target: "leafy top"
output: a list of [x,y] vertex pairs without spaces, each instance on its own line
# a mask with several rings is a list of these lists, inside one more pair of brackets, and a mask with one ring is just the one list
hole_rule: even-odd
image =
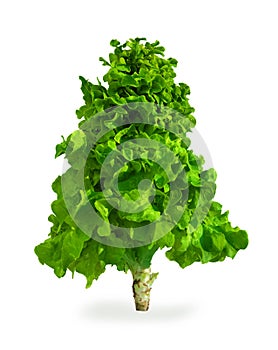
[[190,93],[190,88],[186,83],[175,84],[174,79],[176,75],[173,68],[177,66],[177,60],[170,58],[166,59],[163,57],[165,49],[159,45],[159,40],[153,43],[145,42],[143,45],[144,38],[132,39],[121,45],[118,40],[112,40],[111,44],[114,48],[114,52],[109,54],[109,60],[100,57],[100,61],[109,68],[108,72],[104,75],[103,80],[108,84],[108,88],[102,85],[100,80],[98,85],[92,84],[82,77],[80,77],[82,84],[81,88],[85,104],[77,112],[77,117],[88,119],[93,115],[115,105],[120,105],[132,102],[151,102],[161,105],[165,105],[178,111],[188,117],[195,126],[195,119],[192,114],[195,110],[190,105],[187,97]]
[[[197,261],[204,263],[224,260],[226,256],[233,258],[238,250],[246,248],[248,241],[247,233],[230,224],[227,211],[223,213],[221,204],[213,201],[216,188],[216,173],[214,169],[203,170],[204,159],[195,155],[193,151],[189,149],[190,141],[187,137],[180,138],[169,130],[170,126],[186,135],[196,123],[188,98],[191,89],[184,83],[176,84],[174,80],[177,61],[172,58],[164,59],[164,49],[158,42],[150,43],[140,37],[130,40],[123,44],[114,39],[110,43],[114,50],[109,56],[109,60],[100,57],[100,61],[109,68],[103,79],[107,87],[98,80],[98,84],[93,84],[80,76],[83,97],[85,104],[75,112],[80,120],[79,129],[75,131],[56,146],[56,158],[64,153],[70,165],[66,173],[57,177],[52,186],[58,198],[51,204],[52,212],[48,219],[52,224],[50,236],[46,241],[38,245],[35,249],[41,263],[49,265],[58,277],[62,277],[68,269],[73,273],[77,271],[87,277],[87,287],[105,271],[105,266],[109,264],[116,266],[118,270],[126,271],[149,267],[154,254],[158,249],[167,248],[166,255],[170,260],[174,260],[183,268]],[[84,233],[76,223],[76,218],[82,216],[82,210],[86,209],[86,198],[105,222],[121,227],[136,227],[154,222],[166,209],[171,194],[169,173],[174,179],[178,175],[174,163],[170,163],[163,169],[153,160],[152,155],[163,158],[161,149],[165,146],[179,159],[186,174],[186,178],[180,182],[180,190],[175,193],[176,206],[181,212],[181,217],[176,226],[165,235],[144,246],[128,248],[105,245]],[[119,145],[123,146],[122,158],[126,162],[121,171],[111,177],[111,187],[117,178],[119,189],[125,200],[132,203],[142,196],[149,197],[149,191],[139,191],[138,185],[144,178],[152,181],[155,191],[153,202],[138,214],[115,209],[103,194],[100,182],[102,168],[105,160]],[[128,107],[124,107],[121,113],[108,114],[109,108],[116,106],[125,106],[130,103],[150,103],[160,107],[160,114],[153,125],[147,124],[140,117],[136,123],[118,124],[117,120],[126,116]],[[130,151],[124,147],[128,141],[141,138],[163,145],[147,151],[142,159],[133,159]],[[87,132],[99,132],[104,134],[87,154]],[[76,217],[69,214],[64,192],[65,186],[74,206]],[[111,238],[112,233],[102,227],[95,225],[95,233],[101,237]],[[182,195],[188,196],[186,205],[180,208],[179,202]],[[184,116],[178,122],[175,118],[175,110]],[[85,188],[80,190],[78,178],[85,182]],[[108,121],[111,128],[108,133],[104,132]],[[147,232],[151,236],[156,237],[158,232]],[[172,109],[172,113],[167,112],[162,106]],[[138,143],[134,150],[141,151]],[[131,238],[140,241],[140,236]]]

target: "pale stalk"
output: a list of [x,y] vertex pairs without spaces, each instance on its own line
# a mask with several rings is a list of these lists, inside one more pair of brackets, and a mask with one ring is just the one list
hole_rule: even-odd
[[135,304],[136,310],[139,311],[146,311],[149,309],[150,297],[150,293],[152,285],[154,281],[157,277],[158,273],[151,273],[151,268],[143,269],[139,268],[133,271],[132,270],[133,280],[133,285],[132,285]]

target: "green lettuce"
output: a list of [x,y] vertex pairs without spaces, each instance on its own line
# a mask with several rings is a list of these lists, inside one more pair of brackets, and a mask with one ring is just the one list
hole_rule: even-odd
[[[104,272],[107,265],[114,265],[120,271],[130,271],[135,275],[136,270],[150,268],[153,255],[159,249],[165,249],[167,258],[176,262],[183,268],[197,261],[202,263],[222,261],[227,257],[234,258],[238,251],[247,247],[248,237],[245,231],[231,225],[227,211],[223,212],[222,205],[213,200],[216,189],[216,173],[214,169],[204,169],[205,160],[190,149],[190,133],[196,123],[188,98],[191,89],[184,83],[175,83],[177,60],[163,57],[165,49],[158,42],[150,43],[140,37],[130,40],[123,44],[116,40],[110,41],[113,50],[108,59],[100,58],[103,65],[109,68],[103,79],[103,84],[98,78],[96,85],[80,76],[84,104],[75,112],[79,121],[78,128],[56,146],[55,158],[64,155],[68,161],[69,167],[65,173],[57,177],[53,183],[52,188],[57,197],[51,206],[52,212],[48,219],[52,224],[48,239],[36,246],[35,250],[40,262],[52,268],[57,277],[63,277],[67,271],[81,273],[87,278],[87,288]],[[91,228],[93,232],[91,236],[82,230],[76,222],[81,219],[90,204],[106,225],[95,223]],[[131,246],[125,246],[117,228],[124,227],[128,229]],[[179,213],[179,221],[171,228],[171,209],[168,205],[170,200]],[[117,169],[109,158],[110,152],[118,153],[122,163],[121,169]],[[164,212],[169,219],[169,231],[165,233],[168,218],[163,225],[148,225],[157,221]],[[117,186],[119,193],[111,191],[103,194],[101,183],[102,175],[107,178],[106,188],[111,189]],[[164,166],[159,165],[165,156],[166,148],[174,155],[173,160]],[[103,134],[91,149],[87,136],[95,133]],[[129,117],[133,104],[142,106],[132,114],[133,120],[127,119],[127,124],[119,123],[120,119]],[[101,173],[106,162],[113,171],[113,177]],[[136,228],[146,227],[144,239],[136,233]],[[140,143],[143,138],[154,147],[145,149]],[[127,146],[130,140],[138,140],[133,149]],[[171,184],[174,180],[178,182],[177,188],[171,191]],[[177,122],[175,118],[175,112],[184,117]],[[134,154],[141,153],[141,159],[134,159]],[[129,212],[129,206],[137,206],[133,212]],[[80,189],[79,181],[84,181],[84,188]],[[72,211],[67,204],[69,198],[72,204]],[[149,115],[155,122],[147,123]],[[182,197],[187,197],[186,204],[182,203]],[[124,200],[121,205],[118,196],[119,194]],[[184,170],[186,176],[180,176]],[[112,230],[109,226],[117,227]],[[143,243],[147,238],[148,244]],[[113,106],[117,108],[113,113]]]

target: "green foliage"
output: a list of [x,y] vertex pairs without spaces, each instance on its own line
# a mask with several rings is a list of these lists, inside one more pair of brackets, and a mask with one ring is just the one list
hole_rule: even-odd
[[[188,196],[187,204],[183,207],[180,221],[165,235],[159,236],[159,227],[148,233],[152,239],[151,244],[130,248],[123,248],[106,245],[90,237],[79,228],[68,211],[62,191],[62,179],[59,175],[51,187],[58,197],[51,205],[52,213],[48,218],[52,225],[49,238],[35,248],[39,261],[53,268],[58,277],[64,276],[67,270],[83,274],[87,278],[87,288],[105,271],[106,265],[115,265],[119,271],[133,271],[137,268],[148,268],[156,251],[165,248],[167,258],[175,261],[183,268],[197,261],[203,263],[221,261],[227,257],[234,258],[238,250],[246,248],[248,243],[247,233],[237,227],[233,228],[228,219],[228,212],[223,213],[221,204],[213,201],[216,188],[216,173],[214,169],[203,170],[204,159],[195,155],[189,148],[190,138],[181,139],[169,131],[169,125],[180,130],[186,135],[195,125],[194,110],[190,105],[188,99],[190,92],[188,85],[174,82],[177,61],[172,58],[164,59],[164,49],[157,41],[151,44],[140,38],[136,38],[121,45],[119,41],[113,39],[110,44],[114,49],[108,59],[100,58],[101,63],[109,68],[103,79],[104,83],[93,84],[80,76],[84,104],[76,112],[80,127],[56,146],[56,158],[64,153],[71,167],[63,176],[63,182],[74,201],[77,215],[85,205],[85,197],[89,198],[91,204],[103,220],[117,226],[133,228],[154,222],[167,208],[171,192],[169,183],[178,176],[174,163],[168,164],[167,169],[162,169],[156,162],[149,160],[151,151],[158,158],[163,158],[163,148],[159,147],[142,152],[142,159],[132,159],[132,150],[124,147],[124,142],[138,138],[156,141],[168,148],[176,155],[186,172],[186,178],[178,183],[181,193]],[[145,124],[140,118],[130,125],[117,126],[116,118],[108,120],[110,127],[116,126],[101,138],[87,156],[84,152],[88,146],[82,125],[97,114],[117,105],[121,106],[131,102],[152,102],[162,107],[166,106],[182,114],[184,118],[182,122],[176,125],[171,115],[158,119],[155,125]],[[106,157],[119,145],[123,145],[122,156],[126,163],[119,172],[114,174],[110,184],[112,189],[117,178],[120,194],[129,202],[138,200],[143,209],[139,212],[131,213],[126,210],[117,210],[106,200],[100,185],[101,169]],[[151,180],[154,187],[154,197],[151,205],[144,206],[153,192],[149,190],[140,191],[138,186],[144,178]],[[82,193],[74,180],[81,176],[85,177],[86,193]],[[105,120],[94,118],[94,129],[100,131],[104,129]],[[100,237],[109,237],[112,233],[102,227],[96,227],[97,233]],[[85,162],[86,166],[84,174],[80,170]],[[140,236],[131,238],[140,242]],[[178,207],[179,199],[177,194],[176,202]]]

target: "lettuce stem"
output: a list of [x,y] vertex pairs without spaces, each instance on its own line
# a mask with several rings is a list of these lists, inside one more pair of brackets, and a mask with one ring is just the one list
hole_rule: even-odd
[[146,311],[149,309],[150,297],[150,293],[152,285],[154,281],[157,277],[158,273],[151,273],[151,268],[144,269],[140,268],[135,269],[137,270],[132,271],[133,279],[133,283],[132,287],[136,310],[139,311]]

